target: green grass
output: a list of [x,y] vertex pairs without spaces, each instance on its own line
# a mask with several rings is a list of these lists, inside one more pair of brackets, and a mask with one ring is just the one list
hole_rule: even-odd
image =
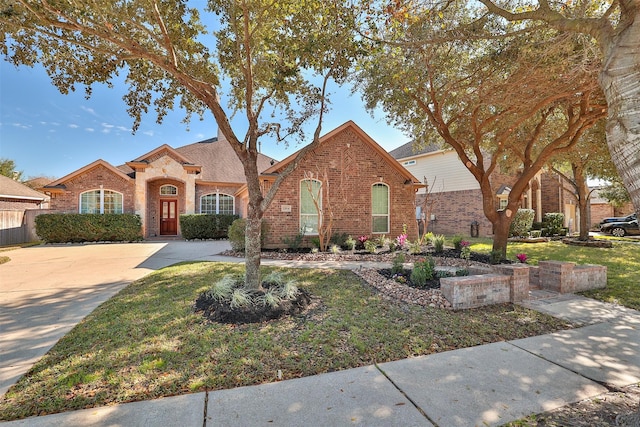
[[[620,304],[640,311],[640,243],[618,241],[613,243],[613,248],[592,248],[567,245],[557,241],[545,243],[509,243],[507,247],[507,258],[515,261],[517,253],[525,253],[528,258],[527,263],[535,265],[542,260],[570,261],[580,264],[597,264],[607,266],[607,287],[603,289],[584,292],[583,295],[602,301]],[[491,252],[491,241],[487,239],[472,239],[472,251],[487,253]]]
[[208,323],[191,309],[197,296],[226,274],[242,273],[242,265],[200,262],[180,264],[160,270],[132,284],[99,307],[56,344],[25,376],[0,399],[0,419],[8,420],[94,406],[141,400],[185,393],[230,388],[275,381],[280,370],[284,380],[499,341],[538,335],[569,327],[564,321],[509,304],[455,312],[396,303],[382,298],[350,271],[293,269],[281,271],[313,295],[316,305],[304,315],[263,323],[238,326]]

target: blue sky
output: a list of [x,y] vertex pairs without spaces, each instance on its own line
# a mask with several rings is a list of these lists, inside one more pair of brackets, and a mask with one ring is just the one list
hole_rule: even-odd
[[[111,89],[104,85],[94,86],[93,95],[89,100],[85,99],[84,88],[79,88],[74,93],[62,95],[53,85],[42,67],[16,67],[0,59],[0,157],[14,160],[17,170],[23,171],[23,178],[39,176],[61,177],[98,159],[102,159],[116,166],[133,159],[165,143],[173,147],[178,147],[212,137],[217,134],[217,126],[212,116],[207,116],[203,122],[196,118],[188,126],[181,122],[184,116],[182,111],[175,111],[166,117],[161,125],[156,124],[156,118],[153,113],[146,115],[135,135],[131,134],[132,119],[128,115],[122,97],[126,90],[126,84],[118,84]],[[409,138],[386,123],[384,115],[380,110],[373,117],[367,112],[358,94],[350,95],[350,88],[338,88],[332,99],[331,112],[324,117],[323,134],[351,119],[356,123],[385,149],[391,150],[407,142]],[[279,160],[299,149],[302,145],[290,145],[287,150],[283,144],[264,143],[261,152]]]

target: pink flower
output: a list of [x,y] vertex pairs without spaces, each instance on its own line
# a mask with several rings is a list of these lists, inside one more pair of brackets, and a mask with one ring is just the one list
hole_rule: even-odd
[[407,241],[407,235],[403,233],[402,235],[397,236],[396,241],[397,245],[401,248],[405,248],[404,247]]
[[516,258],[522,263],[526,263],[527,258],[528,259],[527,255],[523,253],[518,253],[520,254],[516,254]]
[[470,242],[468,241],[462,240],[460,243],[461,248],[467,247],[470,246]]

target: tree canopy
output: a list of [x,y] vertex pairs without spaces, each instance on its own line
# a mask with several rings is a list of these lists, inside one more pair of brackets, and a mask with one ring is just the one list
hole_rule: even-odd
[[[507,37],[478,37],[465,12],[455,8],[434,14],[427,8],[397,15],[382,10],[385,26],[368,20],[373,54],[363,59],[359,83],[369,107],[382,105],[390,120],[414,136],[416,144],[441,141],[454,149],[465,166],[479,183],[483,198],[484,215],[494,224],[494,250],[505,254],[509,225],[531,180],[552,157],[568,152],[575,147],[583,133],[606,114],[606,105],[597,82],[597,75],[600,65],[587,37],[563,34],[553,31],[540,32],[534,40],[525,33],[515,33]],[[507,207],[502,211],[496,210],[497,174],[507,172],[513,176]],[[455,37],[451,37],[444,22],[459,22]],[[501,21],[493,19],[498,32],[503,31]]]
[[[280,175],[267,194],[262,194],[257,171],[258,139],[274,134],[279,141],[289,136],[302,137],[302,124],[313,118],[317,119],[311,147],[319,138],[323,113],[328,105],[327,82],[331,80],[341,83],[346,78],[353,58],[359,52],[353,31],[353,9],[343,2],[311,0],[209,0],[205,5],[182,0],[0,0],[0,44],[4,58],[17,65],[42,64],[58,89],[64,94],[82,87],[90,97],[93,84],[113,85],[115,75],[125,74],[129,89],[124,99],[136,130],[145,114],[153,109],[159,122],[177,105],[184,107],[187,122],[195,115],[212,114],[225,138],[243,164],[249,194],[246,249],[247,269],[246,283],[259,288],[260,234],[262,215],[285,177],[297,164],[296,160]],[[240,136],[230,125],[229,118],[235,114],[245,116],[247,132]],[[228,105],[221,104],[222,97],[228,99]]]

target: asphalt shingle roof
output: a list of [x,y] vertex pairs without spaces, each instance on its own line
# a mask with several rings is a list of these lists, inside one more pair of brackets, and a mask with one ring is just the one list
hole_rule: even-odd
[[7,196],[13,198],[27,198],[32,199],[37,198],[41,200],[47,199],[46,195],[30,188],[25,185],[10,178],[2,175],[0,175],[0,196]]
[[414,141],[411,141],[389,152],[390,155],[396,159],[400,159],[410,157],[421,154],[425,154],[443,149],[436,144],[429,144],[416,150],[414,146]]

